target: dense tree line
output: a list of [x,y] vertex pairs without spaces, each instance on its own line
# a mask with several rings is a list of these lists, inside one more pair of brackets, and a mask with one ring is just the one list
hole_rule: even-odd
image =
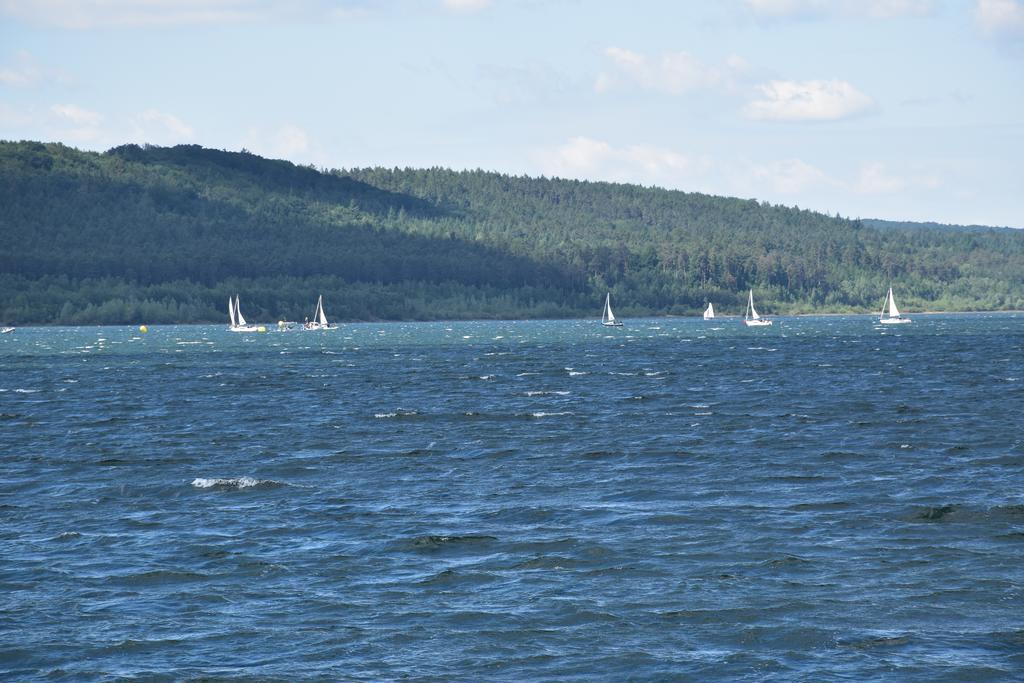
[[17,323],[217,322],[226,318],[226,298],[237,291],[250,320],[302,319],[322,292],[330,315],[341,320],[494,317],[560,317],[596,315],[605,290],[612,291],[620,315],[694,314],[710,299],[724,313],[741,311],[747,288],[755,287],[761,307],[770,312],[863,311],[879,309],[885,289],[893,282],[904,309],[1000,309],[1024,307],[1024,233],[998,229],[942,230],[906,225],[876,225],[762,202],[626,185],[431,169],[317,169],[251,155],[186,146],[168,148],[126,145],[101,154],[83,152],[58,144],[1,142],[0,159],[0,320]]

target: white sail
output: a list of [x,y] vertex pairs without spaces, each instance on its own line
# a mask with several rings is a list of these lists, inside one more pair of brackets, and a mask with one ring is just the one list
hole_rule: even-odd
[[895,304],[892,288],[890,286],[888,293],[888,308],[889,316],[894,318],[898,318],[901,314]]
[[709,302],[708,306],[703,315],[704,320],[715,319],[715,314],[712,303]]
[[610,326],[615,326],[622,325],[616,319],[610,305],[610,291],[606,296],[606,300],[602,316],[602,324]]
[[317,311],[316,318],[320,325],[326,327],[328,324],[324,311],[322,301],[322,295],[318,298]]
[[236,295],[235,306],[235,310],[236,322],[237,326],[246,326],[247,322],[242,315],[240,309],[240,304],[238,295]]
[[879,317],[879,322],[885,324],[910,323],[911,319],[903,317],[895,304],[892,288],[890,287],[887,293],[885,302]]
[[326,330],[332,330],[337,329],[337,325],[329,324],[324,311],[322,295],[319,295],[314,315],[312,320],[307,319],[304,323],[302,329],[309,331]]
[[752,288],[749,294],[748,303],[748,307],[743,320],[744,324],[749,327],[772,326],[772,321],[767,318],[761,318],[754,307],[752,293]]
[[240,309],[239,296],[237,295],[233,298],[229,297],[229,319],[230,321],[229,330],[233,332],[266,332],[265,326],[249,325],[241,314]]
[[759,315],[754,307],[752,295],[752,288],[749,294],[749,303],[748,303],[750,314],[750,319],[755,320],[761,319]]
[[618,327],[623,325],[621,322],[617,320],[610,306],[610,292],[606,295],[606,299],[602,316],[602,324],[606,326],[613,326]]

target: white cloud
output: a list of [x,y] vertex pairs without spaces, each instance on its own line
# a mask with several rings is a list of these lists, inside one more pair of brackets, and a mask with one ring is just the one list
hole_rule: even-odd
[[847,187],[858,194],[892,194],[906,191],[912,189],[935,189],[941,186],[941,180],[933,174],[925,174],[895,175],[889,171],[885,164],[876,161],[863,164],[860,169],[857,179]]
[[710,161],[705,158],[688,156],[667,148],[648,145],[630,145],[617,147],[607,142],[579,135],[553,149],[541,150],[536,153],[535,157],[544,175],[584,179],[651,184],[669,187],[679,187],[695,181],[701,182],[710,168]]
[[883,164],[878,161],[862,165],[855,187],[857,192],[865,194],[880,194],[898,192],[906,188],[908,182],[903,178],[890,175]]
[[99,125],[103,118],[101,114],[83,108],[73,104],[64,104],[51,106],[51,112],[63,119],[76,125],[87,126],[95,126]]
[[759,161],[743,160],[719,164],[725,177],[714,191],[736,196],[757,197],[786,203],[795,202],[805,206],[814,204],[824,211],[829,206],[864,206],[864,202],[913,197],[916,202],[929,203],[937,199],[936,191],[942,190],[944,183],[931,167],[923,168],[909,162],[903,169],[893,170],[885,163],[877,160],[867,161],[844,172],[833,174],[803,159],[791,158],[779,160]]
[[799,159],[793,158],[773,162],[766,164],[756,164],[748,166],[746,170],[755,186],[768,189],[773,194],[795,195],[823,187],[839,185],[836,181],[832,180],[825,172],[813,165]]
[[273,143],[274,147],[281,156],[285,158],[291,158],[308,152],[310,147],[308,134],[300,127],[290,124],[285,124],[278,129],[273,139]]
[[688,155],[667,148],[647,145],[632,145],[616,146],[601,140],[581,136],[572,138],[563,144],[535,155],[542,172],[549,176],[644,184],[693,191],[700,191],[731,195],[788,198],[846,188],[850,185],[832,178],[821,169],[808,162],[795,158],[764,162],[736,159],[730,160]]
[[538,62],[512,65],[481,64],[477,70],[479,77],[471,87],[491,96],[500,105],[527,103],[538,103],[547,104],[557,101],[563,101],[568,97],[575,97],[579,90],[587,86],[546,64]]
[[50,109],[56,130],[55,138],[81,144],[97,144],[103,137],[103,132],[100,126],[104,118],[100,113],[91,111],[74,104],[53,105]]
[[142,120],[147,123],[155,123],[160,125],[176,136],[186,139],[191,139],[195,133],[192,128],[173,115],[153,109],[149,109],[141,115]]
[[307,162],[311,149],[309,134],[299,126],[288,123],[280,126],[275,130],[269,133],[258,128],[251,128],[248,132],[242,146],[262,156],[270,158],[285,159],[298,163]]
[[78,30],[110,28],[167,27],[276,21],[290,19],[315,19],[348,17],[362,10],[366,2],[362,0],[341,0],[335,3],[324,0],[302,0],[296,3],[285,0],[0,0],[0,14],[39,25]]
[[[931,14],[935,9],[935,4],[933,0],[870,0],[858,4],[866,15],[873,18],[893,18],[903,16],[923,16]],[[848,1],[847,5],[852,5]]]
[[567,175],[571,176],[579,173],[586,174],[595,171],[609,159],[613,153],[611,145],[605,142],[583,137],[574,137],[547,157],[545,172],[551,175]]
[[66,85],[71,82],[71,78],[61,70],[46,66],[40,63],[33,54],[25,50],[15,52],[11,61],[6,64],[0,66],[0,86],[8,86],[20,88],[28,88],[51,84]]
[[0,101],[0,126],[7,128],[18,128],[29,125],[34,122],[34,118],[27,113],[13,108]]
[[[85,31],[101,29],[162,28],[191,26],[297,22],[343,22],[366,18],[389,8],[401,8],[411,0],[0,0],[0,18],[6,18],[46,27]],[[471,13],[490,7],[492,0],[437,0],[445,11]]]
[[29,52],[21,50],[15,54],[15,64],[6,66],[0,66],[0,84],[19,87],[26,87],[34,85],[42,79],[43,70],[36,62]]
[[763,19],[795,19],[802,20],[831,18],[829,17],[850,18],[890,19],[905,16],[923,16],[933,13],[936,4],[934,0],[745,0],[745,3],[752,13]]
[[180,144],[192,140],[195,135],[193,128],[174,115],[154,109],[149,109],[134,117],[131,122],[133,130],[133,138],[136,142],[163,145],[169,145]]
[[677,95],[699,90],[730,87],[736,76],[746,68],[745,60],[737,56],[730,56],[722,66],[706,64],[687,52],[667,52],[658,57],[651,58],[643,54],[619,47],[609,47],[604,52],[614,69],[614,73],[602,72],[595,81],[594,90],[599,93],[606,92],[623,83],[636,85],[644,89]]
[[809,18],[821,16],[827,11],[827,3],[823,0],[745,0],[745,4],[749,7],[752,12],[759,16],[767,18]]
[[1019,37],[1024,36],[1024,4],[1018,0],[977,0],[974,12],[976,22],[985,32],[995,36],[1012,37]]
[[786,81],[775,80],[757,87],[762,97],[749,103],[745,109],[746,117],[756,120],[794,121],[825,121],[842,119],[866,112],[873,107],[873,100],[847,82],[838,80]]
[[107,147],[130,141],[163,145],[178,144],[192,140],[195,136],[194,129],[176,116],[156,109],[150,109],[134,116],[111,118],[74,104],[61,104],[50,107],[48,118],[42,122],[47,130],[45,137],[82,145],[94,149]]
[[942,180],[932,172],[918,172],[912,168],[899,172],[893,172],[885,163],[878,161],[867,161],[847,174],[834,176],[812,164],[796,158],[761,163],[747,162],[729,166],[728,170],[732,187],[739,194],[749,196],[783,196],[792,199],[802,196],[806,199],[825,194],[832,196],[872,195],[877,196],[936,190],[942,186]]
[[480,11],[487,8],[491,4],[491,0],[442,0],[441,4],[446,10],[461,13],[472,13]]
[[717,158],[686,154],[664,147],[649,145],[617,145],[598,139],[579,135],[551,148],[535,151],[534,158],[541,173],[549,176],[650,185],[687,191],[698,191],[727,196],[755,197],[771,201],[817,207],[822,210],[842,206],[863,206],[865,201],[888,201],[893,198],[915,197],[917,201],[932,202],[945,185],[933,168],[908,162],[895,169],[879,160],[866,160],[858,166],[828,170],[808,160],[795,157],[777,159]]

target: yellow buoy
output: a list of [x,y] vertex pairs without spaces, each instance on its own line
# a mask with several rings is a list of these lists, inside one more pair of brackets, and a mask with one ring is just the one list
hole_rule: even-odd
[[149,328],[145,325],[141,325],[139,328],[139,332],[142,333],[147,333]]
[[260,326],[257,328],[257,332],[263,333],[267,332],[267,328],[264,326]]

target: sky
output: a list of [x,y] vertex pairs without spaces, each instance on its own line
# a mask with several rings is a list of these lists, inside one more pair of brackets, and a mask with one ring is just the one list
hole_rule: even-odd
[[125,143],[186,144],[250,152],[323,168],[442,167],[632,183],[765,201],[851,217],[1024,227],[1024,0],[229,0],[0,0],[0,140],[43,140],[99,152]]

